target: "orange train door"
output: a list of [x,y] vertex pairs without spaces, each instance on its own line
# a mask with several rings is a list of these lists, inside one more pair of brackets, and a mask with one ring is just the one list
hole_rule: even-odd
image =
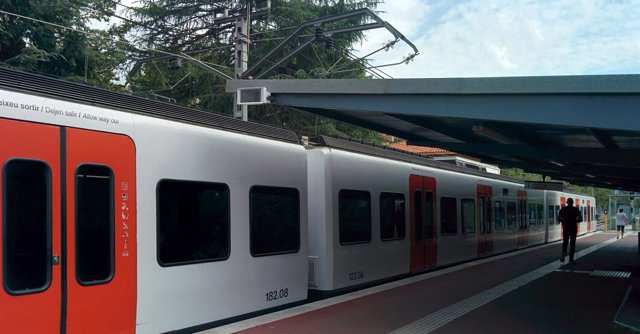
[[492,187],[487,185],[477,185],[477,193],[479,225],[477,237],[478,243],[477,253],[479,257],[491,255],[493,251],[492,206]]
[[517,197],[518,235],[518,248],[522,248],[528,246],[528,235],[529,231],[528,227],[527,210],[527,191],[517,191]]
[[136,284],[136,243],[135,148],[132,141],[125,136],[74,129],[66,129],[66,185],[67,231],[66,236],[67,278],[67,333],[133,333],[135,329]]
[[124,136],[0,119],[0,140],[5,143],[0,149],[0,163],[2,167],[2,240],[0,244],[3,288],[0,294],[0,309],[3,319],[0,325],[1,332],[50,333],[133,333],[135,329],[135,297],[136,275],[135,262],[135,153],[133,143]]
[[434,178],[415,175],[410,175],[410,227],[411,249],[411,257],[410,262],[411,272],[418,272],[426,269],[433,268],[437,265],[437,241],[435,220],[436,210],[435,212],[436,187],[436,183]]
[[2,268],[0,272],[3,287],[0,293],[0,333],[58,333],[61,326],[61,305],[62,301],[61,266],[59,262],[61,251],[61,240],[60,161],[60,128],[0,119],[0,160],[2,175],[0,179],[1,191],[0,211],[2,219],[0,245]]

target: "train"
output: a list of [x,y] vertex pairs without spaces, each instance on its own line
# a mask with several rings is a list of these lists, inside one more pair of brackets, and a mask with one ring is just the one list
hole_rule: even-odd
[[532,189],[517,180],[356,141],[329,137],[303,138],[286,129],[232,119],[225,116],[2,67],[0,74],[0,161],[2,169],[0,262],[3,288],[0,294],[0,332],[14,333],[142,333],[191,332],[213,327],[227,321],[304,302],[312,294],[332,294],[467,261],[562,239],[557,213],[571,196],[585,217],[579,228],[581,234],[595,231],[596,198],[563,190]]

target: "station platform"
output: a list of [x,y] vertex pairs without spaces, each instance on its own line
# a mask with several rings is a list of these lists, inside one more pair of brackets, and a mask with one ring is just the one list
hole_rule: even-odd
[[598,232],[578,238],[576,248],[576,264],[560,263],[561,242],[534,247],[424,274],[316,302],[201,332],[208,334],[236,333],[251,334],[394,333],[582,333],[640,333],[640,273],[639,238],[635,231],[622,239],[616,239],[616,232]]

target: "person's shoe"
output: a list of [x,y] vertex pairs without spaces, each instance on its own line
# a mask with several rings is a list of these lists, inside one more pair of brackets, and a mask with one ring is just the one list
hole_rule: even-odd
[[565,256],[563,256],[560,258],[560,262],[564,263],[565,261]]

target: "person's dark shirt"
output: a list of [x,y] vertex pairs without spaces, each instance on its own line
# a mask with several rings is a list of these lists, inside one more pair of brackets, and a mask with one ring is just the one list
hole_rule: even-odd
[[559,215],[559,221],[561,222],[564,229],[577,230],[577,225],[582,219],[580,210],[574,206],[565,206],[560,210]]

